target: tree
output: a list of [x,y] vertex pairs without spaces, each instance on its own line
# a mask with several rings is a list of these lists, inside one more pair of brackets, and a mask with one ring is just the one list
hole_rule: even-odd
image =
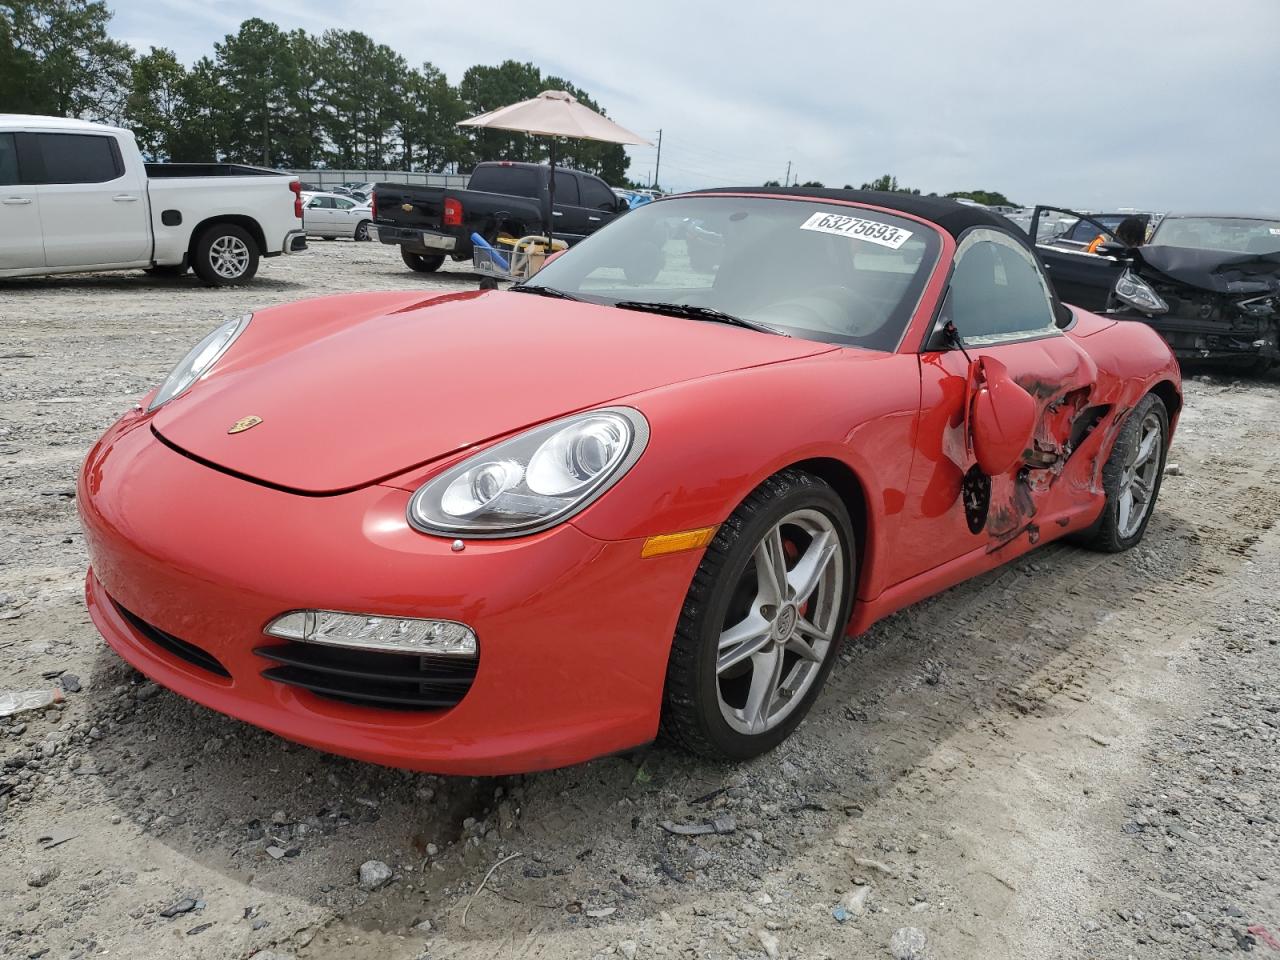
[[398,135],[400,142],[402,167],[407,170],[440,171],[465,149],[468,140],[457,125],[468,113],[457,91],[438,68],[428,62],[407,77],[403,90],[403,104],[399,112]]
[[885,192],[894,192],[919,195],[921,190],[898,185],[896,177],[886,174],[870,182],[862,184],[860,189]]
[[228,138],[225,128],[235,120],[226,90],[222,87],[217,66],[210,58],[204,57],[197,61],[178,83],[177,98],[174,111],[174,128],[169,141],[169,160],[176,162],[197,162],[221,159],[225,155]]
[[172,155],[179,129],[180,108],[187,74],[185,69],[170,49],[152,47],[149,52],[133,61],[131,69],[131,82],[125,106],[126,122],[133,130],[144,155],[154,160],[168,160]]
[[813,181],[808,181],[802,184],[796,184],[799,186],[805,188],[824,188],[824,184],[820,181],[812,180]]
[[109,122],[121,121],[129,85],[132,49],[126,44],[111,39],[106,33],[111,14],[102,0],[9,0],[0,3],[0,109],[49,114]]
[[782,185],[780,181],[774,180],[766,180],[762,187],[771,188],[780,188]]
[[222,113],[219,124],[223,150],[230,159],[242,162],[288,165],[293,158],[289,146],[291,127],[296,128],[296,106],[301,77],[293,36],[284,33],[275,25],[258,18],[252,18],[241,23],[238,33],[214,45],[218,85],[226,91],[219,107],[235,113]]
[[[541,72],[532,64],[508,60],[496,66],[476,65],[466,71],[457,87],[468,116],[486,112],[533,97],[543,90]],[[467,145],[459,152],[460,165],[468,168],[483,160],[503,159],[524,162],[541,162],[548,156],[544,147],[528,135],[484,128],[467,128]]]
[[1019,205],[1011,201],[1001,193],[997,191],[977,190],[970,191],[958,191],[947,193],[946,197],[970,199],[980,204],[991,206],[1008,206],[1015,207]]
[[323,105],[321,122],[330,144],[330,157],[339,168],[383,167],[391,151],[393,134],[405,102],[405,82],[410,72],[406,61],[387,46],[376,44],[366,35],[357,31],[329,30],[321,37],[317,57],[321,81],[318,92]]

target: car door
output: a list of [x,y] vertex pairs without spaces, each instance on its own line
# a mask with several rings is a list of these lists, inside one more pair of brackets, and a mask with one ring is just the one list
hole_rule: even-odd
[[594,177],[585,175],[580,178],[581,203],[586,215],[586,234],[592,233],[615,218],[620,205],[618,196],[602,181]]
[[0,133],[0,271],[41,267],[45,265],[42,230],[39,214],[39,194],[36,185],[23,182],[19,161],[17,136],[13,133]]
[[579,238],[586,235],[587,219],[587,211],[582,208],[580,197],[578,179],[572,171],[555,170],[555,195],[553,209],[553,227],[556,234],[562,237]]
[[354,235],[357,219],[356,212],[358,204],[353,200],[339,197],[333,199],[334,205],[331,215],[336,233],[340,236],[349,237]]
[[40,133],[26,134],[33,139],[43,168],[39,176],[39,213],[44,239],[45,258],[47,266],[108,265],[143,262],[151,257],[152,241],[143,168],[127,171],[115,136],[102,134]]
[[335,207],[335,198],[327,195],[320,195],[312,198],[308,202],[304,212],[304,227],[309,234],[328,235],[334,233],[333,215]]
[[[1100,235],[1114,242],[1116,238],[1112,229],[1087,215],[1053,207],[1037,206],[1032,217],[1031,236],[1036,237],[1036,252],[1059,298],[1063,301],[1094,311],[1105,310],[1109,293],[1125,267],[1125,261],[1088,250],[1090,243]],[[1062,235],[1041,237],[1051,216],[1076,217],[1075,222]]]
[[[980,549],[992,554],[1025,533],[1033,544],[1039,537],[1040,513],[1070,450],[1076,422],[1089,407],[1097,379],[1097,367],[1085,351],[1057,325],[1061,311],[1031,251],[1016,237],[994,228],[973,228],[961,236],[943,305],[920,357],[921,407],[916,450],[904,508],[903,528],[913,534],[898,546],[894,574],[899,582]],[[1007,371],[1006,394],[1027,395],[1026,410],[1007,408],[1027,417],[1027,427],[1011,464],[988,475],[980,465],[975,398],[983,388],[982,377],[1001,377]],[[960,340],[945,336],[946,324],[952,324]]]

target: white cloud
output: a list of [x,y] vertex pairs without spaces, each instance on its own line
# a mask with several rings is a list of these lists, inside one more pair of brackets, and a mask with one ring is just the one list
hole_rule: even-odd
[[[124,0],[115,4],[115,32],[127,40],[168,45],[187,61],[205,53],[242,18],[258,15],[289,29],[361,29],[418,64],[429,59],[456,81],[468,66],[511,58],[531,61],[591,92],[620,123],[646,135],[663,128],[662,182],[680,188],[781,178],[789,160],[801,178],[855,185],[887,171],[924,190],[998,188],[1019,201],[1166,208],[1280,208],[1275,184],[1280,152],[1274,97],[1280,89],[1280,4],[1275,0],[1131,0],[1127,2],[992,0],[952,3],[923,0],[770,3],[652,0],[640,7],[560,0],[554,4],[300,0]],[[634,149],[632,174],[642,176],[653,166],[654,150]]]

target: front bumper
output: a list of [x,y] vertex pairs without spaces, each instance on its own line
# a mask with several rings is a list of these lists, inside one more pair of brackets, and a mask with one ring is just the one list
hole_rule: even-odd
[[[78,501],[92,564],[85,587],[91,617],[107,641],[121,656],[153,680],[201,704],[311,746],[368,761],[447,774],[495,775],[559,767],[639,745],[655,737],[670,639],[700,551],[641,561],[640,541],[600,542],[568,524],[516,541],[470,541],[462,552],[451,551],[449,540],[418,534],[404,520],[409,492],[379,484],[338,496],[298,496],[239,479],[198,464],[154,439],[148,417],[134,412],[112,427],[91,451],[80,476]],[[301,607],[459,620],[476,630],[481,654],[474,683],[459,704],[447,709],[405,711],[352,705],[265,678],[272,663],[253,650],[273,643],[261,630],[275,615]],[[155,643],[120,610],[214,656],[230,676],[219,676]]]
[[1134,320],[1148,324],[1164,338],[1179,359],[1218,360],[1240,359],[1280,360],[1280,320],[1261,318],[1239,318],[1232,320],[1190,318],[1166,314],[1150,315],[1129,307],[1110,309],[1105,315],[1117,319]]
[[456,237],[422,229],[408,228],[376,223],[371,226],[371,235],[384,244],[404,246],[415,252],[438,253],[453,253],[457,248],[458,242]]

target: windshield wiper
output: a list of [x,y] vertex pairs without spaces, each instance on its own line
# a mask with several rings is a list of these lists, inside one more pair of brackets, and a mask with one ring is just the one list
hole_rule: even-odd
[[515,292],[536,294],[541,296],[572,301],[583,302],[583,297],[552,287],[524,284],[517,284],[510,287],[509,290]]
[[777,327],[756,321],[746,319],[709,307],[689,304],[628,300],[622,300],[614,304],[617,308],[649,312],[665,315],[728,324],[760,332],[789,337],[789,333]]

